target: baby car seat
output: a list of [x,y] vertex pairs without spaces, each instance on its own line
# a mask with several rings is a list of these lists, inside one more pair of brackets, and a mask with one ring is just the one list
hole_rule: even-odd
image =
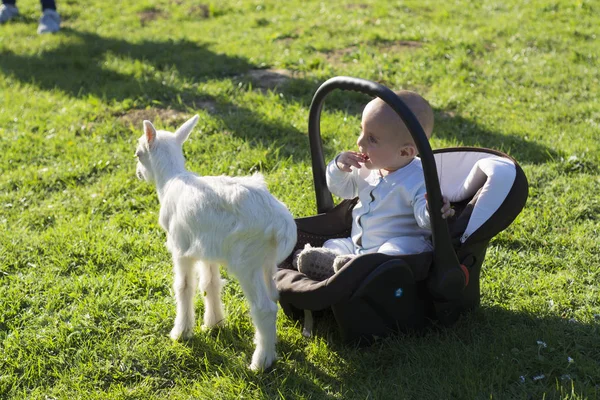
[[[384,86],[371,81],[348,77],[334,77],[319,87],[312,100],[309,116],[309,136],[318,215],[296,219],[298,239],[294,252],[309,243],[314,247],[321,246],[327,239],[350,236],[352,209],[358,199],[343,201],[334,207],[332,196],[326,185],[325,168],[320,132],[320,115],[325,97],[336,89],[358,91],[383,100],[401,117],[411,133],[421,158],[430,207],[433,251],[419,254],[393,256],[377,253],[358,256],[342,267],[335,275],[324,281],[314,281],[291,266],[291,256],[279,266],[275,278],[282,308],[288,317],[299,320],[304,314],[304,310],[316,311],[331,309],[345,341],[349,342],[366,341],[400,330],[419,330],[433,320],[445,325],[455,322],[460,314],[476,307],[480,301],[480,272],[490,239],[503,230],[514,220],[524,207],[528,194],[528,183],[523,171],[516,161],[507,155],[490,149],[463,147],[432,150],[423,130],[415,116],[396,94]],[[448,220],[441,218],[442,193],[449,198],[456,211],[455,216]]]

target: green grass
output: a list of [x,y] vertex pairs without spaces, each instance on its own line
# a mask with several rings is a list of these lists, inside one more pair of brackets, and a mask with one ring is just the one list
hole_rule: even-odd
[[[231,399],[236,398],[375,399],[589,399],[600,397],[600,253],[599,249],[600,173],[599,43],[600,3],[591,0],[420,1],[391,2],[243,1],[222,0],[204,4],[174,0],[58,2],[64,29],[56,35],[37,36],[38,1],[19,0],[22,16],[0,29],[0,399]],[[436,109],[433,148],[461,145],[490,147],[509,153],[521,163],[530,182],[530,196],[525,210],[508,229],[492,240],[482,274],[482,307],[447,329],[390,337],[362,350],[343,345],[334,324],[320,323],[315,338],[303,339],[298,326],[280,313],[278,324],[278,363],[264,375],[247,370],[253,349],[251,324],[238,283],[230,280],[223,292],[229,319],[225,328],[206,334],[199,332],[188,342],[174,343],[167,337],[175,314],[170,260],[157,219],[159,205],[153,188],[135,179],[134,147],[144,118],[170,130],[197,112],[201,119],[185,149],[189,168],[203,175],[264,173],[270,188],[299,217],[316,213],[306,129],[310,98],[321,82],[338,74],[376,80],[391,88],[419,90]],[[359,127],[359,109],[366,99],[360,95],[336,94],[328,98],[321,123],[326,156],[354,146]],[[289,77],[275,85],[253,77],[257,69],[287,70]]]

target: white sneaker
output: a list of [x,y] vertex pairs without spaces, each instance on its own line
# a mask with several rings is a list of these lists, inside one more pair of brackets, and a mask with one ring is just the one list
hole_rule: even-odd
[[60,30],[60,22],[61,22],[59,14],[55,10],[49,9],[44,10],[39,22],[38,31],[37,29],[38,34],[50,33],[54,33]]
[[17,7],[13,5],[9,5],[3,4],[1,5],[0,6],[0,24],[2,24],[19,15],[19,12]]

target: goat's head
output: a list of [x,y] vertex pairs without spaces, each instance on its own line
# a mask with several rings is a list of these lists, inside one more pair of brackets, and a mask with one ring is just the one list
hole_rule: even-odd
[[151,183],[155,183],[159,175],[169,175],[184,167],[184,159],[182,150],[182,146],[189,136],[198,119],[198,115],[195,115],[179,127],[175,133],[159,130],[157,131],[151,122],[147,120],[143,120],[143,134],[139,139],[135,154],[138,161],[137,163],[136,174],[138,178]]

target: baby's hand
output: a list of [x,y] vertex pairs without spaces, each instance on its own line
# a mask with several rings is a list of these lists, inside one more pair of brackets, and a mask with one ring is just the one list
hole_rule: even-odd
[[442,199],[443,199],[442,214],[442,218],[445,219],[454,216],[455,212],[455,211],[452,207],[447,197],[443,196]]
[[[455,212],[455,211],[451,206],[450,202],[446,196],[442,196],[443,204],[441,211],[442,213],[442,218],[445,219],[454,216]],[[425,198],[427,202],[427,209],[429,210],[428,198],[427,194],[425,194]]]
[[344,152],[339,155],[336,160],[336,164],[339,169],[346,172],[352,172],[351,167],[353,166],[360,169],[361,168],[360,163],[366,161],[366,156],[361,153],[350,151]]

